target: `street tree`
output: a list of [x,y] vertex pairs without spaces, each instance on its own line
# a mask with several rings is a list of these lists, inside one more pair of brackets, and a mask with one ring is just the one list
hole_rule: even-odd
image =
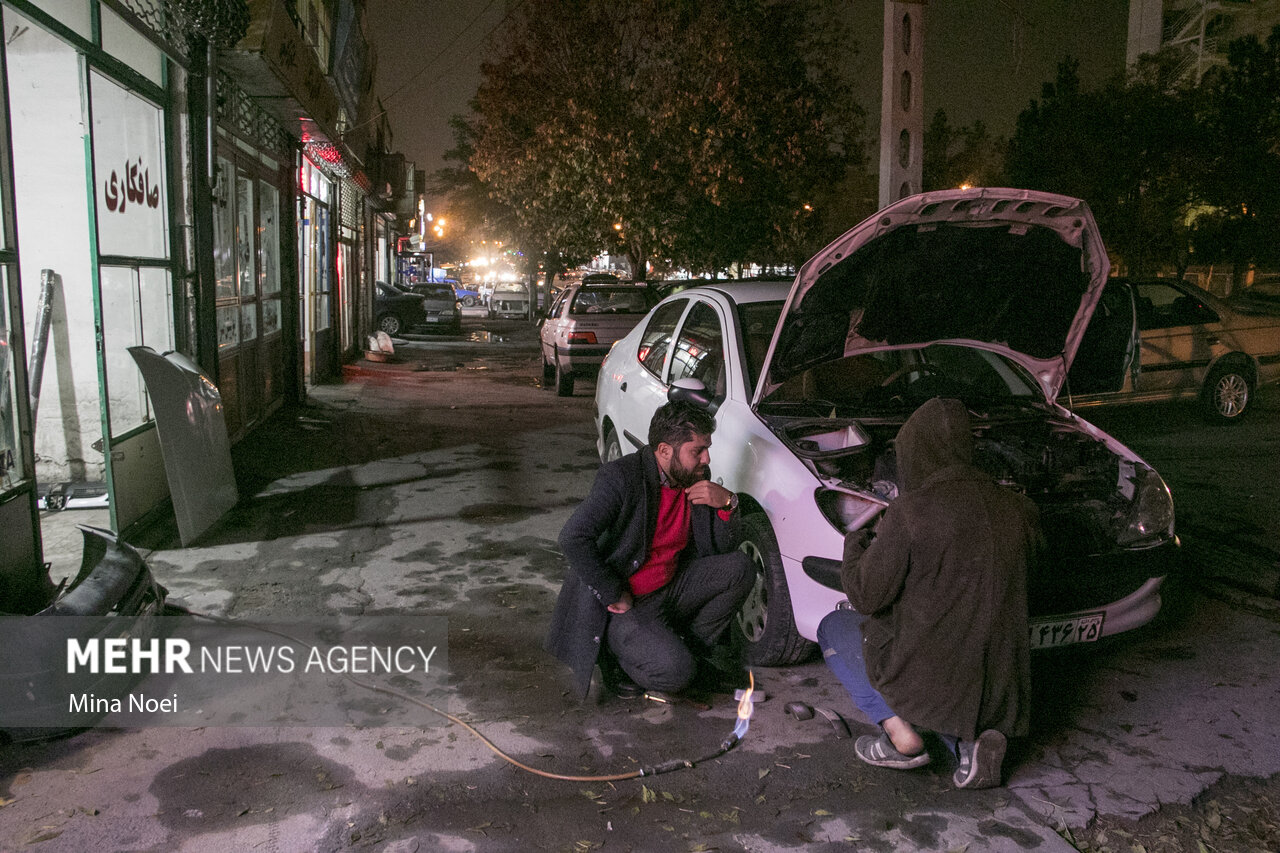
[[1280,144],[1280,26],[1275,27],[1264,43],[1251,35],[1229,45],[1227,66],[1214,69],[1204,79],[1201,123],[1206,132],[1205,161],[1207,166],[1199,176],[1198,190],[1208,209],[1196,219],[1194,241],[1197,257],[1204,263],[1226,262],[1232,265],[1236,286],[1250,264],[1280,266]]
[[1044,84],[1041,97],[1020,114],[1004,167],[1011,185],[1056,192],[1085,199],[1092,207],[1107,245],[1130,274],[1142,275],[1169,264],[1185,269],[1188,243],[1187,214],[1196,201],[1194,176],[1202,157],[1203,137],[1196,120],[1196,92],[1178,81],[1178,57],[1172,51],[1145,57],[1125,77],[1118,77],[1091,91],[1081,87],[1077,62],[1067,59],[1060,64],[1055,82]]
[[716,270],[746,259],[798,258],[828,235],[822,215],[812,215],[819,192],[862,165],[862,112],[853,101],[837,58],[849,55],[849,42],[830,22],[820,23],[817,3],[776,4],[762,0],[644,0],[623,4],[599,0],[528,0],[500,41],[498,59],[482,64],[482,79],[465,126],[472,149],[466,163],[476,183],[462,190],[483,192],[511,218],[511,226],[533,244],[565,256],[592,255],[604,249],[626,256],[637,279],[644,276],[649,261]]
[[971,125],[962,127],[951,126],[945,111],[938,109],[923,136],[922,187],[925,191],[953,188],[963,185],[978,186],[999,186],[1005,183],[1003,176],[1006,140],[992,136],[981,119]]

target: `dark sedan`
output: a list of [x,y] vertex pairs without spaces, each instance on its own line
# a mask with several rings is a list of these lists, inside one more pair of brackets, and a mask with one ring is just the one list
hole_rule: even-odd
[[423,324],[426,320],[424,297],[383,282],[376,282],[376,287],[374,306],[376,328],[390,335],[396,335],[413,326]]

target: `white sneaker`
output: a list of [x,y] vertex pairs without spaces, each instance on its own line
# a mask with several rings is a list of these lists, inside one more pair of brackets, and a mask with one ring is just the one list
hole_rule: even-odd
[[969,788],[974,789],[1000,786],[1002,766],[1007,744],[1005,736],[996,730],[986,730],[981,733],[976,741],[961,741],[958,746],[959,764],[953,775],[953,782],[957,788]]

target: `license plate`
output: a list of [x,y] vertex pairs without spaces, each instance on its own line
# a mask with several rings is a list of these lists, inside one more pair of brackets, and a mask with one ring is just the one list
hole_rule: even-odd
[[1063,619],[1055,619],[1030,622],[1030,645],[1031,649],[1055,647],[1079,643],[1096,642],[1101,636],[1104,618],[1104,612],[1094,612]]

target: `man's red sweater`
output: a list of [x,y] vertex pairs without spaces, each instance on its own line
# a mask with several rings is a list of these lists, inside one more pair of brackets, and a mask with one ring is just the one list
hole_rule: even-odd
[[660,489],[660,494],[655,531],[646,562],[628,579],[632,594],[637,597],[660,589],[672,580],[676,572],[679,555],[687,545],[690,531],[690,505],[683,489],[663,485]]

